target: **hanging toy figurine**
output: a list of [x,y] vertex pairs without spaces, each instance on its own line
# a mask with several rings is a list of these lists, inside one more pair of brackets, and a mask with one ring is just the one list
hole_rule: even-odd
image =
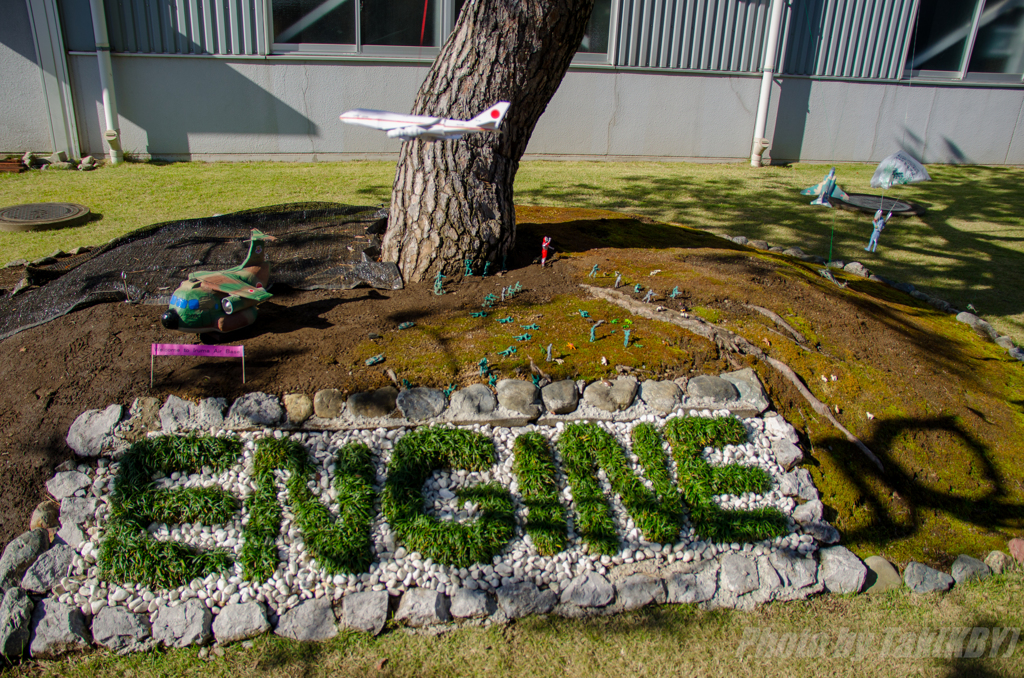
[[543,268],[546,264],[546,261],[550,253],[554,252],[554,248],[550,248],[551,241],[552,241],[551,237],[543,237],[542,244],[542,248],[541,265]]
[[863,249],[869,252],[875,252],[877,247],[879,237],[892,215],[891,211],[883,217],[883,211],[880,209],[877,210],[873,219],[873,231],[868,246]]

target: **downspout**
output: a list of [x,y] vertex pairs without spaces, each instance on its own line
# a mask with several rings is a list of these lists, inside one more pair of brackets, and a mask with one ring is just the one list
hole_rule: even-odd
[[764,137],[768,113],[770,94],[773,79],[784,5],[784,0],[772,0],[769,30],[765,51],[764,64],[752,144],[751,167],[762,167],[762,155],[767,149],[770,141]]
[[103,0],[90,0],[90,4],[98,64],[105,118],[106,129],[104,137],[110,148],[110,158],[113,165],[119,165],[123,160],[118,123],[119,120],[114,85],[105,11]]

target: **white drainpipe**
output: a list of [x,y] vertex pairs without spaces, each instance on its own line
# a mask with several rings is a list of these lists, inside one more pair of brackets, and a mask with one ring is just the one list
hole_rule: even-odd
[[769,146],[769,140],[764,137],[768,113],[770,94],[774,72],[784,5],[784,0],[772,0],[770,23],[765,52],[763,72],[752,143],[751,163],[752,167],[762,167],[761,156]]
[[103,0],[90,0],[92,18],[105,116],[106,129],[104,137],[110,148],[110,158],[113,165],[119,165],[123,159],[119,133],[117,104],[114,86],[108,34]]

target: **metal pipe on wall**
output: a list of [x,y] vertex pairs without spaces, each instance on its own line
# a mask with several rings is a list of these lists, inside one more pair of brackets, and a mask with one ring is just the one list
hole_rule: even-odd
[[113,165],[118,165],[124,160],[120,142],[119,121],[113,77],[109,42],[105,12],[103,0],[90,0],[90,4],[93,26],[105,118],[106,129],[104,137],[110,148],[110,158]]
[[761,86],[752,142],[751,165],[755,167],[762,167],[762,155],[768,147],[770,141],[764,137],[767,119],[771,87],[773,79],[784,5],[784,0],[772,0],[769,30],[766,44]]

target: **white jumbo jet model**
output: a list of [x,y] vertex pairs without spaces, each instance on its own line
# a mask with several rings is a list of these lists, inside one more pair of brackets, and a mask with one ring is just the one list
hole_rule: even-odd
[[466,121],[426,116],[406,115],[385,111],[362,109],[356,109],[345,112],[339,116],[343,122],[386,131],[388,137],[406,141],[416,139],[431,141],[450,139],[458,139],[467,134],[496,130],[500,125],[510,105],[510,102],[499,102],[470,120]]

